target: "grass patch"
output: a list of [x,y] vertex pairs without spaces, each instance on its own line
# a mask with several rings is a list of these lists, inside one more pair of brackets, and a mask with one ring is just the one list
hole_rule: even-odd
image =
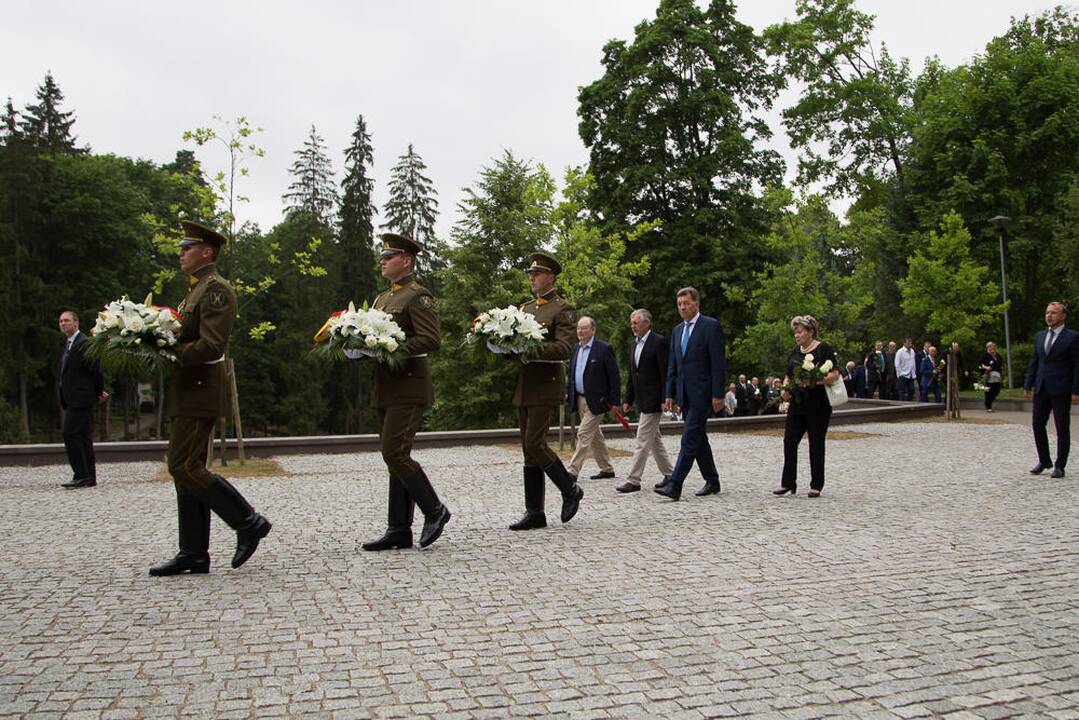
[[[1004,388],[998,396],[998,398],[1013,399],[1019,400],[1024,399],[1024,390],[1021,388],[1014,388],[1010,389]],[[984,391],[969,390],[961,390],[959,394],[961,398],[976,399],[984,399]]]
[[[222,467],[217,459],[210,464],[210,471],[225,478],[258,477],[272,477],[291,476],[289,472],[285,471],[277,461],[271,458],[260,458],[248,457],[242,466],[237,459],[231,459],[227,466]],[[171,481],[171,476],[168,471],[167,465],[162,464],[154,478],[155,481]]]

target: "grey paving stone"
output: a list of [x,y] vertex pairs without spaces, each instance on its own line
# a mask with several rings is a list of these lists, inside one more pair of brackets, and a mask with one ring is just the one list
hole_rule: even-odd
[[[670,503],[646,493],[619,495],[611,483],[584,480],[586,499],[578,516],[564,528],[557,521],[557,493],[548,492],[549,528],[523,534],[505,530],[522,506],[519,459],[511,448],[450,448],[416,453],[454,515],[441,540],[429,549],[372,554],[359,551],[358,543],[383,531],[386,475],[378,454],[279,457],[287,475],[233,481],[275,525],[253,560],[236,572],[227,568],[235,535],[214,519],[210,575],[150,579],[145,569],[175,552],[175,495],[170,483],[153,480],[158,464],[102,465],[94,490],[61,492],[62,467],[0,468],[0,528],[8,542],[0,559],[0,717],[112,718],[201,717],[447,718],[820,717],[1079,717],[1079,566],[1073,561],[1079,514],[1058,484],[1025,474],[1033,453],[1028,425],[913,423],[861,425],[865,439],[828,441],[828,483],[821,500],[771,497],[783,457],[778,437],[742,434],[712,437],[724,487],[722,495]],[[624,474],[630,458],[614,458],[616,473]],[[615,437],[610,445],[630,450],[630,439]],[[663,439],[676,452],[677,437]]]

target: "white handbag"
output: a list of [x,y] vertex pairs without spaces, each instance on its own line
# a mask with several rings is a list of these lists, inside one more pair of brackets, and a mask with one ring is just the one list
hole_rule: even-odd
[[829,385],[825,385],[826,393],[831,407],[838,407],[847,403],[849,399],[844,382],[841,378]]

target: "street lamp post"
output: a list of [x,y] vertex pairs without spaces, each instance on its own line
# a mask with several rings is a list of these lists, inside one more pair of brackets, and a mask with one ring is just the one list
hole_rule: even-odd
[[1001,269],[1002,289],[1004,308],[1004,322],[1007,364],[1008,388],[1013,388],[1012,360],[1010,341],[1010,334],[1008,306],[1007,286],[1005,264],[1005,252],[1004,248],[1006,236],[1005,223],[1009,218],[1001,214],[990,219],[996,228],[998,237]]

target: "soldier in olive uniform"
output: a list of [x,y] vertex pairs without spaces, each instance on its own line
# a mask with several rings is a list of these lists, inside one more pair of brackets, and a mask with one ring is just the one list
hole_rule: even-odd
[[405,334],[404,348],[409,357],[395,370],[382,363],[376,365],[373,399],[377,415],[382,454],[389,473],[387,529],[381,538],[362,544],[364,550],[372,551],[412,547],[412,531],[415,504],[419,506],[425,517],[419,545],[426,548],[440,536],[451,515],[447,507],[440,500],[424,471],[411,457],[412,444],[423,420],[424,410],[433,404],[433,385],[427,355],[440,347],[440,324],[430,291],[417,283],[414,277],[416,257],[423,249],[419,244],[401,235],[389,233],[381,235],[384,244],[380,262],[381,274],[391,282],[390,288],[376,297],[373,307],[390,314]]
[[561,522],[566,523],[575,515],[584,493],[574,477],[569,474],[558,455],[546,444],[552,409],[565,401],[565,379],[563,375],[563,363],[570,358],[576,339],[576,319],[573,307],[556,294],[554,284],[561,267],[554,258],[542,253],[534,253],[528,257],[531,264],[527,271],[535,298],[520,307],[524,311],[533,314],[538,322],[547,329],[546,339],[538,354],[525,357],[517,356],[519,367],[514,403],[517,407],[524,459],[524,484],[526,512],[520,520],[510,526],[511,531],[547,527],[544,499],[546,474],[562,493]]
[[215,261],[225,238],[217,232],[193,222],[182,221],[184,237],[180,244],[179,259],[181,269],[190,276],[187,294],[178,307],[182,325],[175,350],[178,360],[171,382],[169,404],[171,428],[167,459],[177,495],[179,552],[173,559],[149,570],[155,576],[209,572],[210,509],[223,519],[237,534],[237,544],[231,567],[238,568],[255,552],[260,540],[270,532],[271,523],[255,511],[240,493],[225,479],[206,469],[207,451],[216,418],[224,415],[228,404],[224,360],[237,309],[236,297],[230,285],[216,273]]

